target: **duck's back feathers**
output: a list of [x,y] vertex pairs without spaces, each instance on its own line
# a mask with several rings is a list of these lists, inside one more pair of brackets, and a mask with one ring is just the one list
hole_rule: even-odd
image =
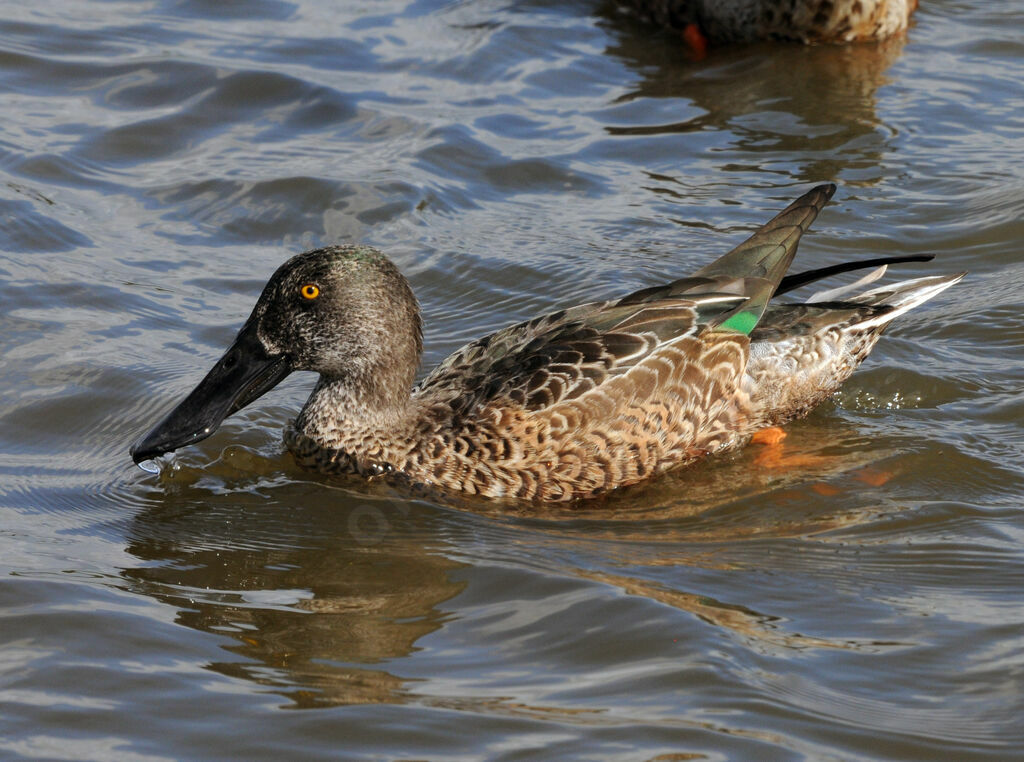
[[760,228],[743,243],[693,275],[659,286],[635,291],[619,299],[588,304],[554,312],[502,330],[466,345],[442,362],[416,389],[421,398],[447,398],[460,415],[501,399],[533,412],[576,397],[631,369],[666,345],[716,328],[747,334],[753,329],[793,259],[800,238],[835,191],[834,184],[813,188]]
[[492,403],[506,403],[533,412],[576,398],[623,374],[666,345],[700,332],[708,323],[746,300],[730,294],[707,294],[688,299],[668,298],[636,303],[602,302],[551,313],[502,330],[465,346],[445,360],[415,390],[416,397],[449,401],[455,412],[464,416]]

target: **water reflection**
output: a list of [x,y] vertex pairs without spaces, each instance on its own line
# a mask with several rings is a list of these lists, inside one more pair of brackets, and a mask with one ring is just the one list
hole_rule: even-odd
[[[299,707],[368,703],[397,703],[406,699],[405,681],[379,665],[412,653],[418,640],[442,626],[446,615],[440,606],[460,592],[466,583],[452,579],[451,572],[464,566],[424,542],[421,513],[398,517],[393,531],[376,544],[366,545],[366,536],[350,529],[349,515],[375,501],[355,503],[331,490],[321,496],[294,494],[290,498],[303,503],[289,508],[278,503],[261,512],[261,500],[209,496],[203,501],[171,500],[136,517],[127,550],[144,563],[123,573],[133,589],[177,608],[177,623],[206,632],[228,635],[238,642],[226,649],[238,657],[207,665],[221,674],[252,680],[290,698]],[[394,508],[378,501],[381,509],[394,514]]]
[[[419,641],[445,627],[461,606],[452,601],[495,560],[519,570],[543,569],[543,577],[562,577],[597,591],[611,588],[690,615],[759,646],[786,649],[879,647],[883,644],[831,639],[792,631],[780,616],[722,598],[729,593],[714,585],[702,590],[697,571],[743,570],[736,543],[812,535],[854,524],[866,515],[863,491],[886,470],[887,449],[865,449],[856,428],[822,416],[796,426],[783,448],[752,448],[594,503],[572,507],[461,501],[456,507],[414,502],[385,485],[344,482],[297,472],[284,455],[261,455],[232,447],[208,466],[179,465],[171,478],[151,486],[164,497],[132,520],[127,550],[142,563],[122,572],[131,589],[175,607],[178,624],[235,639],[226,649],[235,656],[207,666],[222,674],[255,682],[287,697],[295,707],[444,700],[402,674],[401,661],[421,648]],[[540,589],[520,592],[526,602],[544,600]]]
[[[635,86],[616,100],[616,106],[656,98],[664,104],[660,120],[644,124],[614,123],[617,115],[627,117],[636,113],[612,109],[607,132],[616,137],[688,134],[697,145],[707,141],[707,133],[730,137],[730,149],[747,155],[747,160],[730,161],[727,156],[715,156],[719,171],[744,172],[769,169],[771,164],[787,165],[785,176],[808,182],[844,177],[846,184],[875,184],[883,177],[884,157],[891,147],[892,131],[877,114],[876,92],[889,81],[885,73],[900,58],[906,40],[895,39],[873,44],[804,46],[765,43],[716,49],[710,58],[698,63],[685,64],[685,55],[668,37],[652,36],[649,29],[611,12],[605,18],[619,30],[606,52],[625,61],[639,75]],[[793,174],[793,157],[801,157],[800,165]],[[699,186],[707,186],[707,177],[701,173]]]

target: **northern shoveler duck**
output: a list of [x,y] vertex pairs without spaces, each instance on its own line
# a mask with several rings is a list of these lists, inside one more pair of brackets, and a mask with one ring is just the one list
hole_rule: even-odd
[[[231,347],[190,395],[130,449],[137,464],[210,436],[226,417],[257,399],[295,369],[320,373],[319,381],[299,415],[286,429],[285,442],[300,463],[327,472],[390,474],[414,483],[487,496],[559,501],[591,497],[745,443],[756,433],[803,415],[833,393],[868,353],[889,321],[954,284],[964,273],[919,278],[880,288],[863,289],[891,263],[931,257],[900,257],[843,264],[784,277],[802,236],[836,188],[825,184],[806,193],[734,250],[688,277],[620,297],[559,310],[491,334],[457,350],[417,385],[413,385],[423,345],[418,304],[406,279],[384,254],[367,246],[332,246],[294,256],[273,274]],[[857,282],[796,304],[778,303],[772,298],[825,276],[869,266],[879,269]]]
[[641,18],[665,28],[682,32],[691,45],[699,49],[705,40],[717,43],[747,42],[770,39],[806,42],[853,42],[886,39],[906,32],[911,15],[918,5],[918,0],[620,0],[633,8]]

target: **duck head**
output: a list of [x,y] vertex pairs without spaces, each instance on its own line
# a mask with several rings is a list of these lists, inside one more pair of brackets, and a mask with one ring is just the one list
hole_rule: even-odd
[[392,262],[377,250],[366,246],[333,246],[297,255],[280,267],[269,280],[250,315],[230,347],[195,389],[153,428],[130,447],[131,458],[137,463],[203,440],[215,432],[223,420],[268,392],[294,370],[317,371],[323,381],[348,387],[347,397],[365,406],[383,408],[407,402],[423,345],[418,305],[406,280]]

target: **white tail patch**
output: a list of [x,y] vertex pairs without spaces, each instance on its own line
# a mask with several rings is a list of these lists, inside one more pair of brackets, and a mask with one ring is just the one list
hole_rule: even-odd
[[963,278],[967,272],[962,272],[951,275],[922,277],[870,290],[847,300],[856,303],[891,307],[889,311],[850,325],[850,329],[865,329],[884,325],[906,312],[940,293]]

